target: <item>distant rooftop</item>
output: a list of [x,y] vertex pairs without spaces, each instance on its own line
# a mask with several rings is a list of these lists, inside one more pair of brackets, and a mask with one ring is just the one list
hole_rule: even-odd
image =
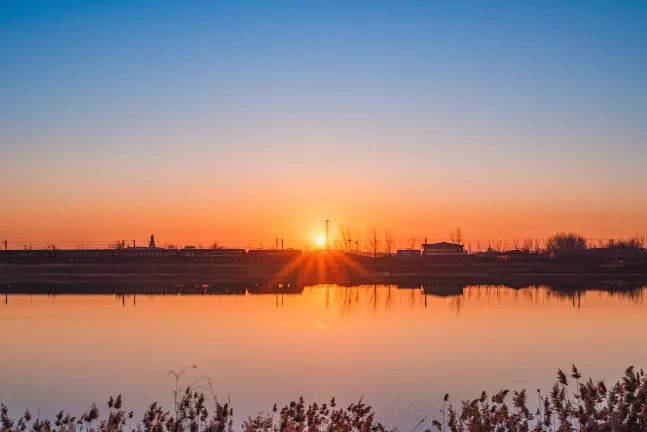
[[463,249],[464,245],[460,244],[445,242],[440,242],[436,243],[423,243],[422,245],[423,249]]

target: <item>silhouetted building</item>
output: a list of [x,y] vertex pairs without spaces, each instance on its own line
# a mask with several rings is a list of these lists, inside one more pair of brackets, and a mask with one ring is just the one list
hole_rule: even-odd
[[252,284],[248,285],[247,290],[249,294],[302,294],[304,289],[303,285],[291,283],[262,283],[260,284]]
[[248,250],[247,255],[251,263],[274,262],[278,263],[281,262],[289,262],[297,259],[301,257],[303,251],[292,249],[281,250],[271,249]]
[[206,263],[230,263],[241,262],[246,259],[246,251],[243,249],[236,249],[216,248],[200,249],[193,246],[188,246],[176,252],[182,260],[189,262]]
[[436,243],[428,244],[426,243],[422,244],[422,257],[433,256],[463,255],[467,254],[464,249],[464,245],[445,242]]
[[152,246],[154,247],[134,247],[123,249],[119,251],[118,256],[122,257],[133,258],[169,258],[175,256],[176,252],[174,249],[159,248]]
[[410,249],[406,249],[404,250],[397,250],[396,255],[397,258],[403,260],[416,260],[420,259],[421,255],[421,254],[420,250]]

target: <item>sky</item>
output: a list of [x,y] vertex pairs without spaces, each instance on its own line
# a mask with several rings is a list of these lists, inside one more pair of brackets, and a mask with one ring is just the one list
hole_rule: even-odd
[[544,238],[559,230],[574,230],[590,238],[624,237],[647,233],[646,170],[647,144],[647,4],[639,1],[470,1],[435,2],[349,1],[215,1],[211,2],[3,0],[0,6],[0,237],[15,248],[31,242],[97,246],[118,238],[145,240],[153,232],[161,243],[191,244],[216,240],[236,246],[269,246],[282,237],[290,247],[302,247],[324,233],[324,219],[330,219],[333,235],[341,223],[362,232],[373,227],[393,230],[398,245],[411,237],[445,240],[457,225],[471,241]]

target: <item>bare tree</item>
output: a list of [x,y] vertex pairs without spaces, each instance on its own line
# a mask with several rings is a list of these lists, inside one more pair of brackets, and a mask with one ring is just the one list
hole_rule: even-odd
[[532,239],[525,239],[521,247],[521,250],[524,252],[528,253],[532,252],[533,248],[534,248],[534,244]]
[[521,245],[519,241],[520,240],[513,240],[513,246],[514,250],[519,250],[521,249]]
[[351,227],[342,223],[339,227],[339,241],[341,242],[341,246],[340,251],[343,252],[351,252],[353,248],[353,241],[354,233]]
[[338,232],[337,237],[335,240],[335,248],[340,252],[344,252],[345,250],[344,229],[344,225],[339,225],[338,228]]
[[219,249],[223,248],[223,247],[220,242],[216,240],[217,241],[213,241],[209,246],[210,249]]
[[379,244],[379,236],[378,232],[376,228],[373,228],[368,231],[368,240],[370,248],[373,253],[374,257],[376,257]]
[[352,243],[354,253],[358,255],[359,255],[362,244],[362,234],[360,229],[358,229],[353,231],[353,236],[354,239]]
[[481,252],[482,250],[480,241],[477,240],[476,243],[476,250],[477,252]]
[[608,248],[632,249],[642,249],[644,244],[644,238],[641,238],[641,236],[636,236],[626,239],[621,238],[616,240],[612,239],[608,240]]
[[46,246],[45,249],[51,251],[55,251],[59,250],[59,249],[56,244],[53,244],[53,243]]
[[354,235],[353,228],[350,227],[350,225],[345,225],[344,236],[344,242],[346,250],[346,252],[351,252],[353,249],[353,239]]
[[385,251],[387,255],[391,255],[395,243],[395,239],[393,234],[391,230],[390,229],[386,229],[384,234],[385,242],[384,240],[385,246]]
[[342,239],[338,238],[337,237],[334,241],[334,249],[338,251],[339,252],[343,252],[344,250],[344,243]]
[[560,232],[547,239],[546,244],[546,248],[551,252],[573,252],[585,250],[587,246],[587,240],[582,236],[575,233],[568,233]]
[[117,239],[119,240],[115,240],[109,244],[109,248],[112,249],[118,249],[116,250],[124,249],[129,246],[129,244],[126,240],[120,239],[122,240]]
[[354,251],[357,252],[359,251],[361,244],[361,234],[360,230],[355,230],[350,226],[345,224],[341,224],[338,228],[338,236],[334,242],[335,248],[340,252],[350,253]]
[[417,245],[415,236],[411,236],[407,241],[407,243],[408,249],[413,250],[417,249],[416,245]]
[[465,239],[461,228],[457,227],[451,234],[450,232],[450,238],[452,242],[453,243],[458,244],[462,244]]
[[355,254],[359,254],[362,243],[362,234],[360,229],[354,230],[351,229],[351,243],[350,247]]

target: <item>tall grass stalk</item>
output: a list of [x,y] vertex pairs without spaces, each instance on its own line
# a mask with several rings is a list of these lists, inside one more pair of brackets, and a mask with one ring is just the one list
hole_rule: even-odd
[[[451,404],[449,395],[445,395],[442,408],[429,414],[431,428],[425,431],[477,432],[531,431],[536,432],[607,431],[630,432],[647,431],[647,378],[643,370],[637,371],[632,367],[627,368],[622,379],[609,388],[603,381],[594,382],[591,378],[580,383],[582,376],[573,364],[571,376],[575,381],[574,393],[569,393],[568,377],[560,369],[549,396],[543,397],[538,389],[538,405],[534,415],[529,409],[526,391],[501,391],[490,397],[484,392],[476,399],[462,401],[458,410]],[[205,392],[210,393],[211,381],[204,376],[186,386],[179,385],[189,367],[178,373],[170,373],[176,380],[173,411],[166,411],[154,401],[146,410],[140,423],[132,425],[133,413],[124,411],[121,395],[108,398],[108,418],[101,418],[100,408],[94,404],[79,419],[61,411],[52,420],[36,418],[27,410],[17,419],[11,419],[6,405],[0,403],[0,432],[234,432],[233,412],[230,401],[222,405],[214,395],[211,404]],[[271,412],[248,417],[238,430],[249,432],[383,432],[388,429],[377,420],[372,409],[362,401],[339,408],[334,398],[328,403],[306,405],[302,397],[279,410],[275,404]],[[415,431],[427,421],[425,416],[411,432]],[[571,396],[577,400],[577,404],[571,402]]]

